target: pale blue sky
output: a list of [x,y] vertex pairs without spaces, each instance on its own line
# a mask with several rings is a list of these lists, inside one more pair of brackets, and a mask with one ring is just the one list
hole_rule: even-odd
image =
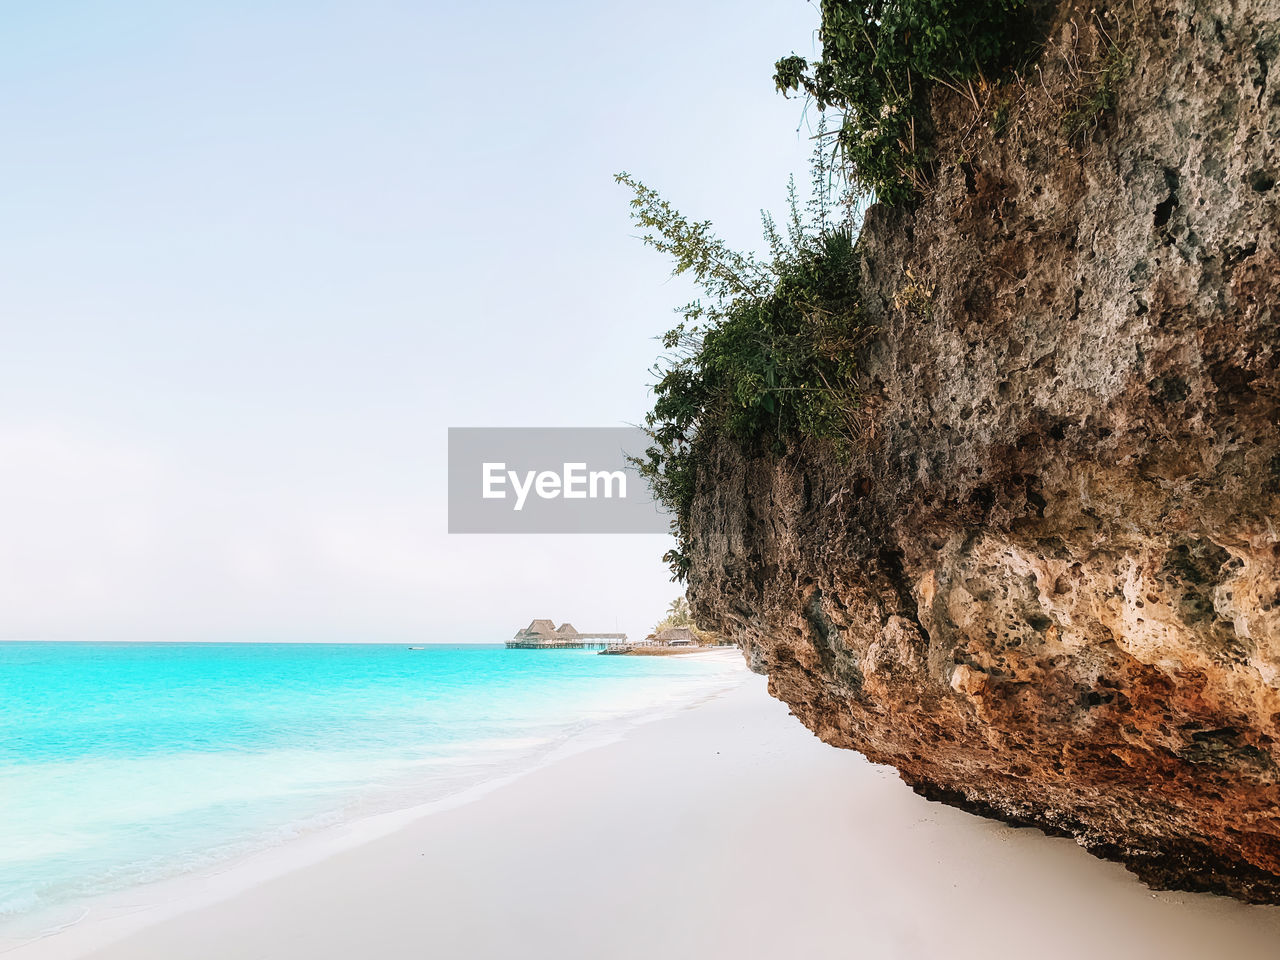
[[[669,265],[637,241],[613,173],[627,169],[739,245],[758,245],[758,208],[783,206],[787,174],[803,175],[809,145],[799,103],[776,96],[770,80],[774,58],[812,50],[817,11],[805,2],[509,3],[132,3],[6,4],[0,61],[0,503],[0,637],[147,639],[499,640],[535,615],[636,632],[646,629],[678,591],[666,578],[664,537],[449,537],[445,532],[445,431],[448,426],[618,425],[643,418],[655,341],[690,288],[668,278]],[[572,370],[563,388],[547,389],[543,375]]]

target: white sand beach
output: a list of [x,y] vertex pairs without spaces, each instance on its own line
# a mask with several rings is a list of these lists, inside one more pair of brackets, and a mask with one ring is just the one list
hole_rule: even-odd
[[1280,950],[1280,908],[1254,907],[1216,896],[1152,892],[1118,866],[1093,859],[1072,843],[974,817],[916,797],[891,771],[819,742],[766,693],[764,679],[748,675],[733,692],[638,728],[617,742],[567,757],[467,802],[417,817],[345,849],[238,867],[218,882],[112,921],[88,919],[65,932],[10,952],[6,960],[45,960],[86,956],[107,960],[164,960],[414,958],[593,958],[711,957],[1022,958],[1275,958]]

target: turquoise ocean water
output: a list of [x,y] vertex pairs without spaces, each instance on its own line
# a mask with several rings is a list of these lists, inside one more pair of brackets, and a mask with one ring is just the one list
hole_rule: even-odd
[[402,645],[38,643],[0,643],[0,931],[40,918],[73,919],[77,905],[97,896],[210,867],[326,825],[443,798],[536,765],[553,752],[731,686],[742,667],[727,659],[608,657],[585,651],[509,651],[500,646],[435,646],[413,651]]

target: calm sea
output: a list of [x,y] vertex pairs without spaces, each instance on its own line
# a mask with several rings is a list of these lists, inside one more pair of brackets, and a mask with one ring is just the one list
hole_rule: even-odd
[[730,659],[609,657],[585,651],[509,651],[500,646],[434,646],[415,651],[400,645],[0,643],[0,929],[66,910],[97,895],[208,867],[332,823],[439,799],[534,766],[565,745],[605,734],[731,686],[742,669]]

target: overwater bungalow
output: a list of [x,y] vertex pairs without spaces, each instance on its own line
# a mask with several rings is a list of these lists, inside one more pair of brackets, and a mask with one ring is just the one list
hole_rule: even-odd
[[534,619],[527,627],[516,632],[513,639],[506,644],[508,649],[602,649],[610,642],[625,642],[627,635],[623,633],[580,633],[570,622],[565,622],[556,628],[552,619]]

